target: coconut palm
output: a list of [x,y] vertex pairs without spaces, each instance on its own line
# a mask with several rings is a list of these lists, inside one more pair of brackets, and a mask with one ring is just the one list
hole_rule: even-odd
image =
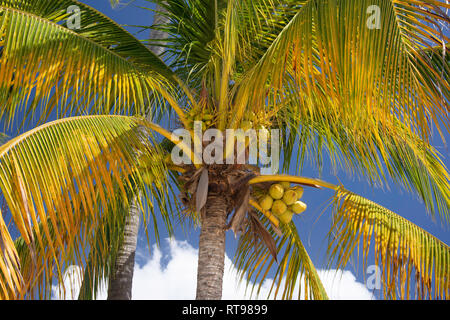
[[[115,300],[130,300],[132,296],[132,281],[134,273],[135,254],[137,247],[137,243],[140,221],[140,212],[137,204],[139,195],[136,195],[128,209],[129,212],[124,221],[123,231],[123,238],[121,238],[116,257],[115,256],[113,267],[110,272],[108,278],[108,299]],[[93,287],[88,285],[90,277],[88,275],[89,272],[85,272],[85,277],[88,281],[83,282],[81,294],[79,295],[79,299],[86,299],[92,296]],[[150,39],[163,39],[168,36],[166,33],[158,30],[151,30],[150,35]],[[156,13],[153,17],[153,26],[165,22],[165,17]],[[159,56],[164,50],[160,47],[153,46],[149,48],[155,55]],[[118,5],[118,1],[113,1],[112,6]],[[164,9],[157,5],[157,12]]]
[[[319,170],[326,155],[334,168],[364,177],[374,186],[392,182],[421,198],[427,212],[447,224],[449,219],[450,188],[448,171],[430,142],[434,131],[442,137],[449,131],[448,101],[449,97],[446,25],[448,4],[442,1],[339,0],[313,1],[242,0],[220,1],[177,0],[155,1],[162,9],[158,13],[168,19],[152,28],[169,34],[166,40],[150,41],[149,45],[165,48],[161,59],[117,24],[90,7],[71,0],[1,1],[1,115],[6,127],[20,120],[20,129],[31,123],[38,126],[0,146],[0,186],[13,227],[8,227],[3,216],[0,222],[0,298],[49,297],[52,280],[59,279],[70,264],[84,265],[83,295],[94,298],[98,282],[113,275],[119,247],[124,246],[129,208],[140,207],[154,217],[154,235],[159,235],[156,214],[160,211],[169,233],[176,214],[200,227],[197,299],[221,299],[227,229],[240,236],[234,264],[249,283],[262,283],[273,267],[275,274],[271,293],[286,299],[297,298],[327,299],[327,295],[288,210],[301,212],[305,204],[294,203],[308,187],[333,190],[329,251],[330,264],[344,269],[353,253],[361,253],[365,264],[371,251],[382,269],[383,294],[388,298],[408,298],[415,291],[418,298],[447,298],[450,290],[450,247],[401,216],[336,184],[300,176],[306,155]],[[206,162],[185,140],[181,143],[156,121],[187,129],[192,140],[202,145],[200,130],[208,129],[268,128],[280,130],[282,173],[264,174],[264,164]],[[234,140],[219,140],[229,147],[220,159],[242,151],[248,161],[252,154],[248,139],[241,151]],[[66,21],[73,18],[66,11],[72,4],[80,7],[80,29],[69,29]],[[176,143],[190,163],[176,164],[166,157]],[[285,175],[291,167],[296,165],[299,176]],[[183,209],[173,202],[172,193],[178,193]],[[268,195],[280,202],[267,205]],[[283,196],[294,190],[296,200]],[[271,152],[276,152],[276,139],[272,139]],[[13,241],[13,230],[21,236]],[[143,214],[145,226],[150,217]],[[46,122],[55,115],[58,120]]]

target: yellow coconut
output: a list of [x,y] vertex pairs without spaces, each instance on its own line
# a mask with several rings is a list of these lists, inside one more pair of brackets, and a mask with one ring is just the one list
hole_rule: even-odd
[[245,131],[249,130],[253,128],[253,124],[252,121],[243,121],[241,125],[241,128]]
[[290,187],[290,183],[288,182],[283,182],[285,181],[281,182],[280,183],[284,189],[285,191],[289,189]]
[[269,193],[272,198],[277,200],[282,199],[282,198],[284,194],[284,188],[279,184],[274,184],[270,187],[269,192]]
[[273,204],[273,198],[271,196],[267,195],[261,199],[259,203],[262,209],[266,210],[267,211],[271,209]]
[[285,191],[282,199],[288,206],[294,204],[295,201],[296,203],[297,198],[297,194],[295,190],[289,189]]
[[278,217],[281,222],[285,224],[289,224],[292,220],[293,216],[294,213],[292,211],[288,210],[286,210],[283,214]]
[[304,191],[303,187],[299,186],[297,186],[293,188],[297,194],[297,200],[301,199],[303,195]]
[[272,212],[277,216],[279,216],[283,214],[287,209],[287,207],[285,203],[281,200],[275,200],[272,206]]
[[295,214],[299,214],[303,212],[307,209],[307,205],[304,202],[300,201],[296,201],[295,203],[290,206],[290,208]]

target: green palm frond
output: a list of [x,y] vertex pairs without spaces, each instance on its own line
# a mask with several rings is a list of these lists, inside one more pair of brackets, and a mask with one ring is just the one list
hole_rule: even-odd
[[[278,253],[281,257],[278,262],[271,288],[269,292],[269,297],[287,299],[312,299],[321,300],[328,299],[327,294],[312,262],[299,236],[296,228],[293,223],[282,226],[282,235],[278,235],[274,230],[269,220],[262,214],[258,212],[258,217],[275,240]],[[271,269],[276,265],[276,261],[267,245],[263,242],[255,238],[254,230],[248,225],[246,230],[240,237],[234,261],[236,267],[240,273],[241,282],[245,276],[247,281],[247,287],[253,280],[252,293],[256,288],[258,294]]]
[[146,1],[157,3],[162,9],[156,13],[166,18],[166,22],[159,25],[152,26],[153,29],[166,33],[168,36],[164,39],[150,39],[150,45],[164,47],[165,51],[164,56],[166,61],[170,61],[170,65],[180,78],[189,83],[191,87],[199,88],[200,81],[204,74],[205,68],[209,61],[213,50],[210,44],[216,37],[216,29],[218,25],[218,20],[222,17],[222,13],[226,6],[226,2],[222,0],[216,1],[186,0],[167,1],[151,0]]
[[[42,260],[33,258],[33,263],[38,273],[43,272],[48,279],[52,278],[55,269],[59,278],[64,266],[61,259],[71,256],[60,250],[77,239],[86,239],[105,211],[117,201],[121,200],[124,204],[128,203],[125,188],[130,188],[134,185],[142,186],[144,182],[140,169],[143,161],[135,158],[137,150],[141,156],[151,154],[150,143],[146,144],[141,127],[142,121],[134,117],[118,116],[88,116],[62,119],[39,127],[12,140],[0,147],[0,187],[9,209],[16,228],[31,252],[41,251],[47,253],[39,256]],[[17,253],[11,243],[9,231],[5,227],[2,231],[2,248],[0,285],[2,297],[28,297],[30,288],[38,288],[24,277],[11,261],[8,268],[3,265],[3,261],[10,261]],[[154,170],[155,181],[165,182],[165,166],[163,162],[155,162],[154,166],[161,166],[161,170]],[[11,272],[18,280],[14,283],[3,278]],[[144,187],[144,196],[149,199]],[[98,199],[103,210],[98,210],[99,206]],[[38,228],[41,223],[43,232]],[[2,219],[0,226],[5,224]]]
[[408,299],[414,291],[417,298],[430,298],[447,299],[450,293],[450,248],[445,244],[413,223],[373,202],[341,188],[336,193],[334,201],[333,224],[330,233],[330,239],[329,250],[331,261],[336,261],[338,268],[345,268],[353,252],[362,252],[365,266],[368,258],[369,251],[373,250],[376,264],[381,268],[381,278],[384,297]]
[[[161,95],[165,95],[173,76],[171,70],[155,55],[146,47],[117,24],[97,11],[79,2],[70,0],[10,1],[2,0],[0,4],[0,45],[1,49],[0,62],[0,102],[3,107],[0,115],[5,121],[5,125],[10,124],[15,115],[24,115],[23,122],[33,119],[34,115],[39,114],[43,122],[53,111],[58,115],[93,113],[147,114],[151,107],[160,106]],[[79,9],[79,29],[67,24],[74,13],[67,10],[74,6]],[[40,101],[42,110],[38,110]]]

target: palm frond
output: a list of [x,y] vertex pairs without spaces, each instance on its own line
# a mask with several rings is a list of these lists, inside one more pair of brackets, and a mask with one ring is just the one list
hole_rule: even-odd
[[364,265],[366,265],[369,253],[373,248],[375,262],[382,271],[380,276],[383,286],[384,297],[409,299],[414,291],[417,298],[430,298],[447,299],[450,292],[450,248],[445,244],[413,223],[373,202],[341,188],[336,193],[334,200],[333,223],[330,233],[329,253],[331,262],[336,261],[338,268],[345,268],[353,252],[362,252]]
[[[443,9],[450,7],[443,1],[425,1],[418,4],[407,1],[345,1],[331,0],[321,1],[311,0],[305,2],[273,40],[256,65],[242,78],[236,101],[235,121],[239,121],[244,109],[249,107],[254,110],[265,110],[268,100],[272,106],[282,105],[286,94],[290,93],[299,97],[298,109],[284,116],[299,119],[321,118],[330,127],[342,123],[360,136],[368,136],[391,127],[393,118],[399,119],[409,128],[425,139],[429,137],[432,127],[450,129],[448,112],[449,90],[445,75],[449,68],[445,58],[440,64],[434,63],[423,54],[426,49],[448,42],[448,38],[440,31],[439,23],[449,23]],[[380,20],[382,29],[372,29],[367,26],[367,8],[376,4],[381,10]]]
[[[145,46],[114,22],[94,9],[77,1],[65,0],[18,1],[4,0],[0,2],[0,45],[1,49],[0,64],[0,102],[3,107],[0,112],[0,116],[6,125],[10,124],[15,115],[23,115],[22,122],[31,121],[36,114],[40,114],[40,120],[43,121],[54,112],[57,116],[86,113],[97,114],[101,113],[146,114],[151,108],[155,109],[164,105],[160,100],[170,86],[173,74],[167,66]],[[75,7],[79,9],[79,29],[69,26],[66,22],[72,18],[68,8]]]
[[271,226],[270,221],[262,214],[258,211],[256,214],[270,234],[275,239],[277,251],[281,257],[277,265],[269,247],[255,235],[255,230],[252,230],[250,223],[240,238],[234,261],[234,263],[240,274],[241,281],[246,277],[247,287],[253,282],[251,289],[252,293],[256,288],[256,293],[259,294],[262,286],[272,268],[276,268],[275,274],[268,297],[275,298],[280,297],[283,299],[328,299],[327,294],[311,260],[301,241],[294,223],[289,224],[282,227],[282,234],[278,235]]
[[0,132],[0,146],[6,142],[11,138],[5,134]]
[[114,210],[114,214],[104,216],[98,226],[96,231],[92,233],[93,236],[90,245],[89,255],[84,267],[84,272],[78,298],[80,300],[95,300],[98,295],[98,291],[101,286],[113,273],[114,266],[119,249],[123,240],[125,219],[129,211],[129,207],[133,199],[134,193],[127,189],[127,204],[124,202],[116,203]]
[[186,0],[167,1],[159,0],[146,0],[158,4],[160,10],[155,13],[164,17],[165,22],[151,27],[154,30],[162,32],[168,35],[163,39],[150,39],[150,45],[166,49],[164,55],[166,61],[170,61],[170,66],[182,80],[189,84],[193,88],[199,88],[201,78],[203,77],[205,67],[209,61],[213,50],[210,44],[216,37],[216,30],[223,11],[226,7],[226,2],[222,0],[216,1]]
[[[142,121],[134,117],[118,116],[87,116],[63,119],[41,126],[14,139],[0,147],[0,187],[9,209],[15,226],[31,253],[39,250],[46,253],[33,260],[34,274],[44,273],[44,278],[51,279],[55,273],[59,278],[64,267],[64,258],[71,256],[65,250],[76,250],[70,246],[78,238],[86,239],[107,209],[120,199],[127,205],[127,195],[124,188],[134,185],[143,185],[143,177],[140,171],[141,161],[135,157],[137,150],[141,156],[150,154],[150,144],[145,143],[141,127]],[[24,279],[20,269],[13,269],[11,264],[7,269],[3,268],[1,277],[2,297],[30,297],[41,289],[31,283],[32,279]],[[10,261],[13,254],[17,253],[9,240],[10,236],[8,229],[3,229],[2,234],[3,248],[3,261]],[[8,271],[22,282],[12,285],[11,281],[3,281]],[[154,170],[160,174],[155,177],[155,181],[165,181],[163,170]],[[100,199],[102,210],[98,210],[99,206],[96,199]],[[164,166],[161,161],[154,164]],[[118,185],[119,192],[113,186]],[[42,226],[43,233],[38,226]]]
[[439,154],[435,148],[415,134],[399,121],[395,120],[390,129],[380,130],[376,133],[362,137],[354,133],[351,128],[345,126],[341,123],[331,127],[325,122],[320,119],[308,120],[299,119],[288,126],[288,136],[283,146],[284,152],[284,170],[288,171],[296,157],[298,174],[300,174],[304,166],[306,158],[321,174],[324,158],[328,157],[331,164],[331,169],[335,174],[342,169],[352,175],[369,181],[372,186],[389,188],[390,184],[393,182],[401,186],[407,191],[415,195],[424,202],[428,212],[433,218],[437,215],[447,224],[450,220],[450,178],[448,171]]

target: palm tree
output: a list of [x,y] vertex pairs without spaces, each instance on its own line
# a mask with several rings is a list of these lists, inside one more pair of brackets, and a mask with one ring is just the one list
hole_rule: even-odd
[[[125,219],[123,230],[124,234],[119,246],[113,269],[108,277],[109,282],[108,287],[108,300],[131,300],[132,296],[132,281],[134,272],[135,254],[137,248],[137,244],[140,221],[140,211],[139,213],[137,194],[128,209],[128,214]],[[167,33],[157,30],[151,30],[150,35],[150,39],[163,39],[167,37]],[[81,299],[91,297],[92,287],[84,285],[82,293],[79,297]],[[167,22],[164,17],[156,13],[153,18],[153,25]],[[155,55],[160,56],[164,50],[160,47],[153,46],[149,48]],[[159,5],[156,9],[158,11],[164,10]],[[113,5],[118,5],[116,1]],[[90,277],[85,277],[85,279],[90,279]]]
[[[294,164],[301,174],[305,156],[312,155],[312,163],[321,169],[322,158],[327,154],[334,167],[366,178],[373,185],[393,182],[420,197],[429,213],[449,223],[450,175],[430,141],[433,132],[448,133],[449,63],[446,53],[448,39],[441,27],[450,21],[444,12],[450,7],[443,1],[306,0],[302,1],[253,0],[209,1],[187,0],[156,1],[167,21],[153,27],[168,34],[167,40],[148,43],[165,49],[162,60],[110,19],[84,4],[69,0],[9,1],[1,2],[1,115],[6,127],[20,117],[22,129],[29,123],[40,125],[0,146],[0,187],[15,228],[20,235],[15,241],[2,215],[0,222],[0,299],[48,297],[53,279],[61,279],[64,269],[71,264],[86,266],[82,292],[92,297],[101,278],[110,277],[126,232],[128,210],[137,206],[156,217],[157,206],[169,232],[175,213],[201,227],[197,281],[197,299],[221,299],[226,230],[233,230],[240,238],[234,264],[249,283],[262,283],[271,268],[276,267],[272,291],[276,297],[326,299],[326,293],[296,229],[295,223],[260,200],[280,183],[333,190],[329,251],[330,263],[344,269],[353,252],[362,252],[365,264],[371,250],[382,269],[385,298],[409,298],[414,289],[418,298],[448,298],[450,290],[450,247],[406,219],[340,186],[316,179],[284,174],[261,175],[262,165],[205,163],[186,142],[181,143],[154,121],[165,118],[188,130],[195,143],[200,137],[193,128],[193,120],[202,120],[205,128],[224,130],[250,127],[280,129],[283,174]],[[193,163],[177,165],[165,158],[175,143]],[[80,6],[80,30],[66,28],[68,6]],[[179,190],[183,211],[171,202],[172,186]],[[225,140],[227,156],[234,153],[235,141]],[[154,234],[158,236],[158,225],[154,223]],[[57,121],[45,122],[56,114]],[[151,110],[154,118],[144,117]],[[150,217],[143,215],[145,226]]]

